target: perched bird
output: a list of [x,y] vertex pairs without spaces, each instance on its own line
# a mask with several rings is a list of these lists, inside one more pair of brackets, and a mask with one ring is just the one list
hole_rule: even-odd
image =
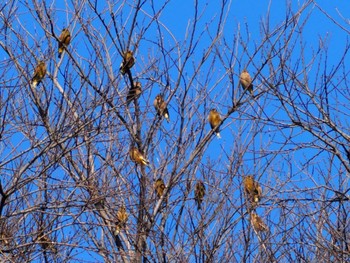
[[55,243],[48,237],[50,236],[45,235],[43,230],[39,230],[38,236],[37,239],[43,250],[50,250],[54,253],[57,253],[57,248],[55,247]]
[[247,90],[249,91],[252,96],[253,96],[253,88],[252,79],[250,75],[246,69],[244,69],[240,75],[240,82],[242,87],[244,91]]
[[2,226],[0,230],[0,246],[4,245],[7,246],[9,245],[11,240],[13,239],[12,234],[9,229],[5,228],[7,227],[3,225]]
[[122,75],[126,75],[124,74],[129,71],[135,63],[135,59],[132,51],[129,50],[123,53],[123,60],[120,66],[120,71]]
[[159,199],[162,196],[164,191],[165,187],[164,181],[160,178],[158,178],[154,184],[155,191]]
[[204,183],[202,181],[198,181],[196,184],[195,189],[195,200],[197,204],[197,209],[200,210],[201,210],[201,205],[203,201],[205,195],[205,191],[206,191]]
[[69,30],[67,29],[69,28],[64,28],[61,33],[58,40],[59,40],[58,47],[58,58],[61,58],[61,56],[66,47],[68,46],[71,40],[71,35]]
[[252,175],[249,175],[245,177],[243,181],[245,193],[253,202],[257,203],[260,201],[262,194],[262,189],[258,182],[255,181]]
[[121,229],[125,229],[127,221],[128,221],[128,214],[124,205],[123,204],[117,212],[116,220],[117,218],[116,226],[115,235],[118,235]]
[[251,223],[255,230],[259,232],[264,231],[268,231],[268,228],[259,216],[253,212],[251,214]]
[[34,74],[31,81],[31,84],[34,88],[39,84],[46,74],[47,69],[46,66],[45,62],[42,60],[40,60],[34,71]]
[[138,99],[140,97],[142,90],[142,86],[140,82],[135,82],[133,87],[130,88],[126,99],[127,105],[131,104],[129,103],[134,99]]
[[149,165],[149,162],[137,148],[133,146],[134,147],[131,147],[129,151],[130,159],[136,163],[142,165]]
[[169,124],[170,119],[169,112],[166,104],[161,94],[158,94],[154,100],[154,102],[153,103],[158,115],[163,115]]
[[211,127],[213,130],[215,127],[216,136],[219,138],[221,138],[219,131],[219,126],[221,122],[221,119],[220,115],[216,109],[211,109],[209,113],[208,119]]

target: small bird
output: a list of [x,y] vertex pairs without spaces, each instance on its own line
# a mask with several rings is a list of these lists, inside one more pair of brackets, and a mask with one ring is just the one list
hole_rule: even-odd
[[215,128],[216,137],[221,138],[219,131],[219,126],[221,122],[221,118],[220,115],[216,109],[211,109],[209,113],[208,119],[211,127],[213,129]]
[[135,82],[133,87],[130,88],[126,99],[127,105],[129,105],[131,101],[135,99],[136,100],[140,97],[142,90],[142,86],[140,82]]
[[58,47],[58,58],[61,58],[62,53],[69,44],[71,40],[71,35],[69,30],[67,29],[69,28],[64,28],[61,33],[58,40],[59,40]]
[[268,231],[268,228],[259,216],[253,212],[251,214],[251,223],[255,230],[259,232],[264,231]]
[[155,191],[159,199],[162,196],[164,191],[165,187],[164,181],[160,178],[158,178],[154,184]]
[[7,227],[5,224],[1,224],[0,242],[0,246],[3,245],[7,246],[10,245],[11,240],[13,239],[12,234],[12,233]]
[[260,201],[262,194],[262,189],[259,184],[259,183],[254,180],[252,175],[249,175],[245,177],[243,181],[244,187],[245,192],[249,199],[256,203],[257,203]]
[[166,104],[161,94],[158,94],[154,100],[154,102],[153,103],[158,115],[163,115],[169,124],[170,119],[169,112]]
[[45,235],[43,230],[40,230],[38,234],[38,235],[37,239],[43,250],[50,250],[54,253],[57,253],[57,248],[55,247],[55,243],[46,235]]
[[125,229],[127,221],[128,221],[128,214],[124,205],[123,204],[117,212],[116,219],[117,219],[116,226],[115,235],[118,235],[121,229]]
[[199,180],[200,181],[197,181],[195,188],[195,200],[197,204],[197,209],[200,210],[201,210],[201,205],[203,201],[205,194],[205,190],[206,192],[205,186],[203,182]]
[[149,162],[137,148],[133,146],[134,147],[131,147],[129,151],[130,159],[136,163],[142,165],[147,165],[151,164]]
[[240,75],[240,82],[242,87],[244,91],[248,90],[253,97],[253,88],[252,79],[250,75],[246,69],[244,69]]
[[46,74],[47,70],[45,62],[42,60],[40,60],[34,71],[34,74],[31,80],[31,85],[35,88],[42,80]]
[[127,50],[127,51],[123,53],[123,60],[120,66],[120,71],[122,75],[126,75],[124,74],[129,71],[135,63],[135,59],[133,55],[133,52],[129,50]]

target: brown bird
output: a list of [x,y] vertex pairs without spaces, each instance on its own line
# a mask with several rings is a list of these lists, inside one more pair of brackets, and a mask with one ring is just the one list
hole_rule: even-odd
[[149,165],[149,162],[137,148],[133,146],[134,147],[131,147],[129,151],[130,159],[136,163],[142,165]]
[[125,229],[127,221],[128,221],[128,214],[124,205],[123,204],[117,212],[116,220],[117,218],[116,226],[115,235],[118,235],[121,229]]
[[135,59],[132,51],[129,50],[123,53],[123,60],[120,66],[120,71],[122,75],[126,75],[124,74],[129,71],[135,63]]
[[13,235],[12,231],[9,229],[12,229],[8,227],[6,223],[6,226],[5,223],[1,223],[3,224],[0,224],[0,246],[6,246],[10,245],[11,240],[12,242],[13,236],[11,235]]
[[259,216],[253,212],[251,214],[251,223],[255,230],[259,232],[264,231],[268,231],[268,228]]
[[62,53],[69,44],[71,40],[71,35],[69,30],[67,29],[69,28],[64,28],[61,33],[58,40],[59,40],[58,47],[58,58],[61,58]]
[[47,70],[45,62],[42,60],[40,60],[34,71],[34,74],[31,81],[31,85],[35,88],[42,80],[46,74]]
[[200,181],[197,181],[195,188],[195,200],[197,204],[197,209],[200,210],[201,210],[201,205],[203,201],[205,194],[205,190],[206,192],[205,186],[203,182],[199,180]]
[[164,181],[160,178],[158,178],[154,184],[155,191],[159,199],[162,196],[164,191],[165,187]]
[[38,235],[37,240],[41,246],[43,250],[50,250],[54,253],[57,253],[57,248],[55,247],[55,243],[51,240],[49,236],[45,235],[43,230],[39,230],[39,231]]
[[243,181],[244,187],[245,192],[249,199],[256,203],[257,203],[260,201],[262,194],[262,189],[258,182],[255,181],[252,175],[249,175],[245,177]]
[[158,115],[163,115],[169,124],[170,119],[169,112],[166,104],[161,94],[158,94],[154,100],[154,102],[153,103]]
[[131,101],[135,99],[136,100],[140,97],[142,90],[142,86],[140,82],[135,82],[133,87],[130,88],[126,99],[127,105],[129,105]]
[[244,69],[240,75],[240,82],[242,87],[244,91],[248,90],[253,97],[253,88],[252,79],[250,75],[246,69]]
[[209,113],[208,119],[211,127],[213,130],[215,127],[216,136],[219,138],[221,138],[219,131],[219,126],[221,122],[221,119],[220,115],[216,109],[211,109]]

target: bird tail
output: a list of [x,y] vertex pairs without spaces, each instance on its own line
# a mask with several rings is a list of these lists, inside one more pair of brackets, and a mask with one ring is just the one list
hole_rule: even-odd
[[126,71],[124,65],[124,64],[125,63],[121,62],[119,69],[122,75],[125,75]]
[[259,198],[258,195],[254,195],[254,199],[253,197],[255,203],[258,203],[259,202]]
[[253,85],[251,84],[248,88],[249,91],[251,96],[254,98],[254,96]]
[[61,58],[63,52],[63,48],[61,47],[59,47],[58,52],[58,58]]
[[33,80],[32,79],[31,85],[33,88],[37,88],[36,87],[38,83],[37,81]]
[[150,163],[147,159],[143,158],[142,159],[142,163],[147,166],[149,166]]
[[170,123],[170,121],[169,114],[167,113],[165,113],[164,116],[168,123]]
[[120,232],[120,227],[118,224],[115,229],[115,233],[114,233],[116,237]]

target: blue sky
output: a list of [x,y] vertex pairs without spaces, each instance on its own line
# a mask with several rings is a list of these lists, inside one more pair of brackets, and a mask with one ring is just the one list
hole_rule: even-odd
[[[152,143],[148,155],[153,162],[150,174],[154,180],[167,154],[175,152],[175,141],[170,132],[179,132],[180,112],[179,103],[187,87],[189,92],[187,114],[192,117],[186,120],[187,130],[183,133],[190,138],[191,128],[198,129],[204,127],[204,133],[193,141],[190,150],[196,146],[196,142],[211,130],[205,119],[197,121],[214,106],[224,115],[232,105],[231,92],[233,86],[236,100],[242,94],[238,82],[238,75],[245,66],[254,77],[265,58],[263,51],[259,50],[251,62],[249,58],[263,39],[262,24],[266,24],[268,18],[270,31],[284,22],[287,10],[285,1],[231,1],[230,10],[224,12],[225,26],[223,30],[223,37],[210,54],[208,60],[192,80],[192,76],[215,35],[220,12],[219,6],[221,1],[198,2],[198,22],[194,39],[200,38],[184,71],[183,76],[179,77],[178,67],[184,63],[185,56],[177,57],[178,53],[186,54],[191,33],[193,29],[194,1],[179,0],[169,2],[160,16],[162,39],[158,33],[156,24],[152,24],[139,43],[138,48],[134,47],[142,27],[151,21],[152,11],[148,3],[144,4],[136,27],[131,38],[131,48],[136,49],[136,63],[133,69],[137,78],[142,82],[144,90],[140,100],[140,104],[145,122],[142,133],[145,137],[155,119],[152,102],[154,97],[162,90],[167,98],[176,87],[178,91],[172,98],[169,104],[171,124],[163,122],[157,137]],[[259,98],[257,103],[248,101],[239,111],[232,114],[222,126],[221,140],[213,138],[194,177],[204,179],[213,200],[219,200],[217,189],[224,189],[227,184],[227,172],[230,167],[228,159],[238,158],[235,152],[244,152],[238,175],[255,174],[263,186],[267,196],[265,205],[258,210],[269,222],[274,232],[278,234],[279,208],[272,207],[270,202],[278,189],[282,192],[280,198],[292,198],[295,194],[294,190],[302,192],[303,188],[323,185],[328,179],[322,174],[327,164],[333,176],[329,183],[336,189],[340,179],[336,176],[341,166],[337,160],[332,164],[327,163],[330,157],[326,152],[320,152],[310,143],[315,137],[298,129],[286,129],[263,123],[253,117],[275,118],[284,122],[290,122],[285,112],[281,111],[279,101],[270,94]],[[321,46],[327,45],[329,53],[320,55],[309,68],[308,84],[315,89],[322,84],[322,76],[316,76],[317,72],[329,74],[341,58],[348,40],[348,32],[341,29],[315,6],[311,5],[302,13],[299,23],[307,19],[300,38],[292,37],[296,46],[290,60],[298,65],[297,70],[302,71],[299,52],[303,47],[306,65]],[[106,47],[101,48],[105,61],[96,60],[97,70],[89,76],[104,89],[113,86],[122,100],[127,91],[127,86],[123,78],[119,77],[120,51],[116,49],[101,23],[92,15],[86,6],[80,14],[84,21],[90,20],[97,30],[90,33],[106,41]],[[19,10],[13,22],[14,28],[24,35],[34,55],[49,58],[48,66],[50,74],[54,74],[58,61],[56,56],[48,57],[58,47],[55,39],[46,37],[37,20],[33,19],[34,12],[19,4]],[[70,50],[85,71],[90,67],[88,59],[95,54],[83,31],[78,19],[73,18],[74,13],[70,3],[57,1],[51,6],[53,11],[54,29],[57,36],[62,28],[68,25],[72,30],[73,37]],[[79,87],[82,81],[69,73],[77,70],[65,56],[59,69],[58,80],[63,83],[64,90],[71,96],[80,93],[81,100],[89,104],[97,96],[92,89],[82,93],[79,88],[72,91],[64,80],[68,76],[74,87]],[[350,15],[350,6],[344,1],[314,1],[344,28],[349,28],[347,21],[343,21],[342,16],[347,20]],[[22,50],[23,45],[19,42],[16,54],[19,63],[30,76],[36,63],[35,59]],[[128,1],[123,10],[123,16],[116,21],[127,26],[119,32],[126,46],[131,20],[130,6]],[[253,82],[255,86],[262,90],[266,87],[263,77],[271,78],[269,68],[265,66]],[[112,83],[103,72],[102,64],[110,58],[112,72],[118,81]],[[227,209],[234,207],[238,209],[239,204],[232,204],[232,200],[242,200],[242,191],[236,190],[225,205]],[[337,105],[343,112],[347,110],[346,99],[348,92],[344,89],[344,94],[335,93],[332,102],[345,101],[345,106]],[[124,167],[129,147],[125,146],[122,153],[114,153],[117,160],[122,160],[116,167]],[[137,175],[133,171],[134,167],[130,164],[125,170],[129,174],[133,189],[137,188]],[[183,182],[174,192],[173,200],[182,196],[186,186]],[[27,94],[15,81],[9,81],[5,85],[14,87],[22,96]],[[238,176],[229,179],[234,188],[239,190],[242,179]],[[6,68],[7,54],[0,48],[1,68]],[[8,153],[13,149],[2,145],[1,156],[9,158]],[[157,44],[162,41],[166,50],[172,50],[165,57]],[[292,5],[294,12],[306,1],[293,1]],[[130,139],[126,132],[118,134],[121,143]],[[98,1],[98,9],[102,11],[106,8],[108,2]],[[333,85],[341,80],[341,75],[338,71],[334,76]],[[99,146],[102,154],[109,151],[102,142]],[[132,109],[124,117],[129,121],[133,120]],[[348,123],[342,114],[337,114],[340,123]],[[207,213],[216,208],[216,204],[208,203]],[[21,76],[20,72],[14,71],[5,76]],[[217,227],[219,220],[210,224],[211,231]],[[106,20],[112,29],[109,14],[105,11]],[[294,140],[284,145],[286,138],[292,135]],[[206,171],[208,162],[213,164],[213,170]],[[13,136],[14,143],[24,136],[20,135]],[[170,173],[174,164],[169,164],[165,169]],[[200,221],[201,215],[196,213],[194,221]],[[283,149],[290,153],[272,154]],[[52,85],[48,77],[45,81],[48,88]],[[97,116],[102,107],[90,114]],[[120,2],[116,2],[113,10],[118,10]],[[243,52],[242,42],[246,43],[247,51]],[[191,106],[191,98],[200,98]],[[164,87],[169,76],[170,88]],[[24,142],[20,145],[24,149],[29,146]],[[37,136],[41,135],[42,129],[37,129]],[[52,103],[52,111],[59,116]],[[59,99],[59,92],[54,89],[54,93]],[[296,100],[300,91],[295,89]],[[291,183],[283,184],[286,177]],[[218,59],[217,52],[222,56],[222,61]],[[169,69],[165,71],[163,65],[168,65]],[[272,64],[277,67],[277,58]],[[230,62],[232,53],[236,57]],[[18,42],[14,37],[13,46]],[[202,89],[209,93],[206,97]],[[248,222],[243,220],[238,226]],[[154,6],[161,7],[158,1]],[[316,112],[310,104],[309,109]],[[172,223],[167,230],[171,232]],[[82,258],[89,260],[83,253]],[[296,150],[297,145],[303,146]],[[96,160],[97,166],[102,165]],[[38,87],[44,93],[43,87]]]

